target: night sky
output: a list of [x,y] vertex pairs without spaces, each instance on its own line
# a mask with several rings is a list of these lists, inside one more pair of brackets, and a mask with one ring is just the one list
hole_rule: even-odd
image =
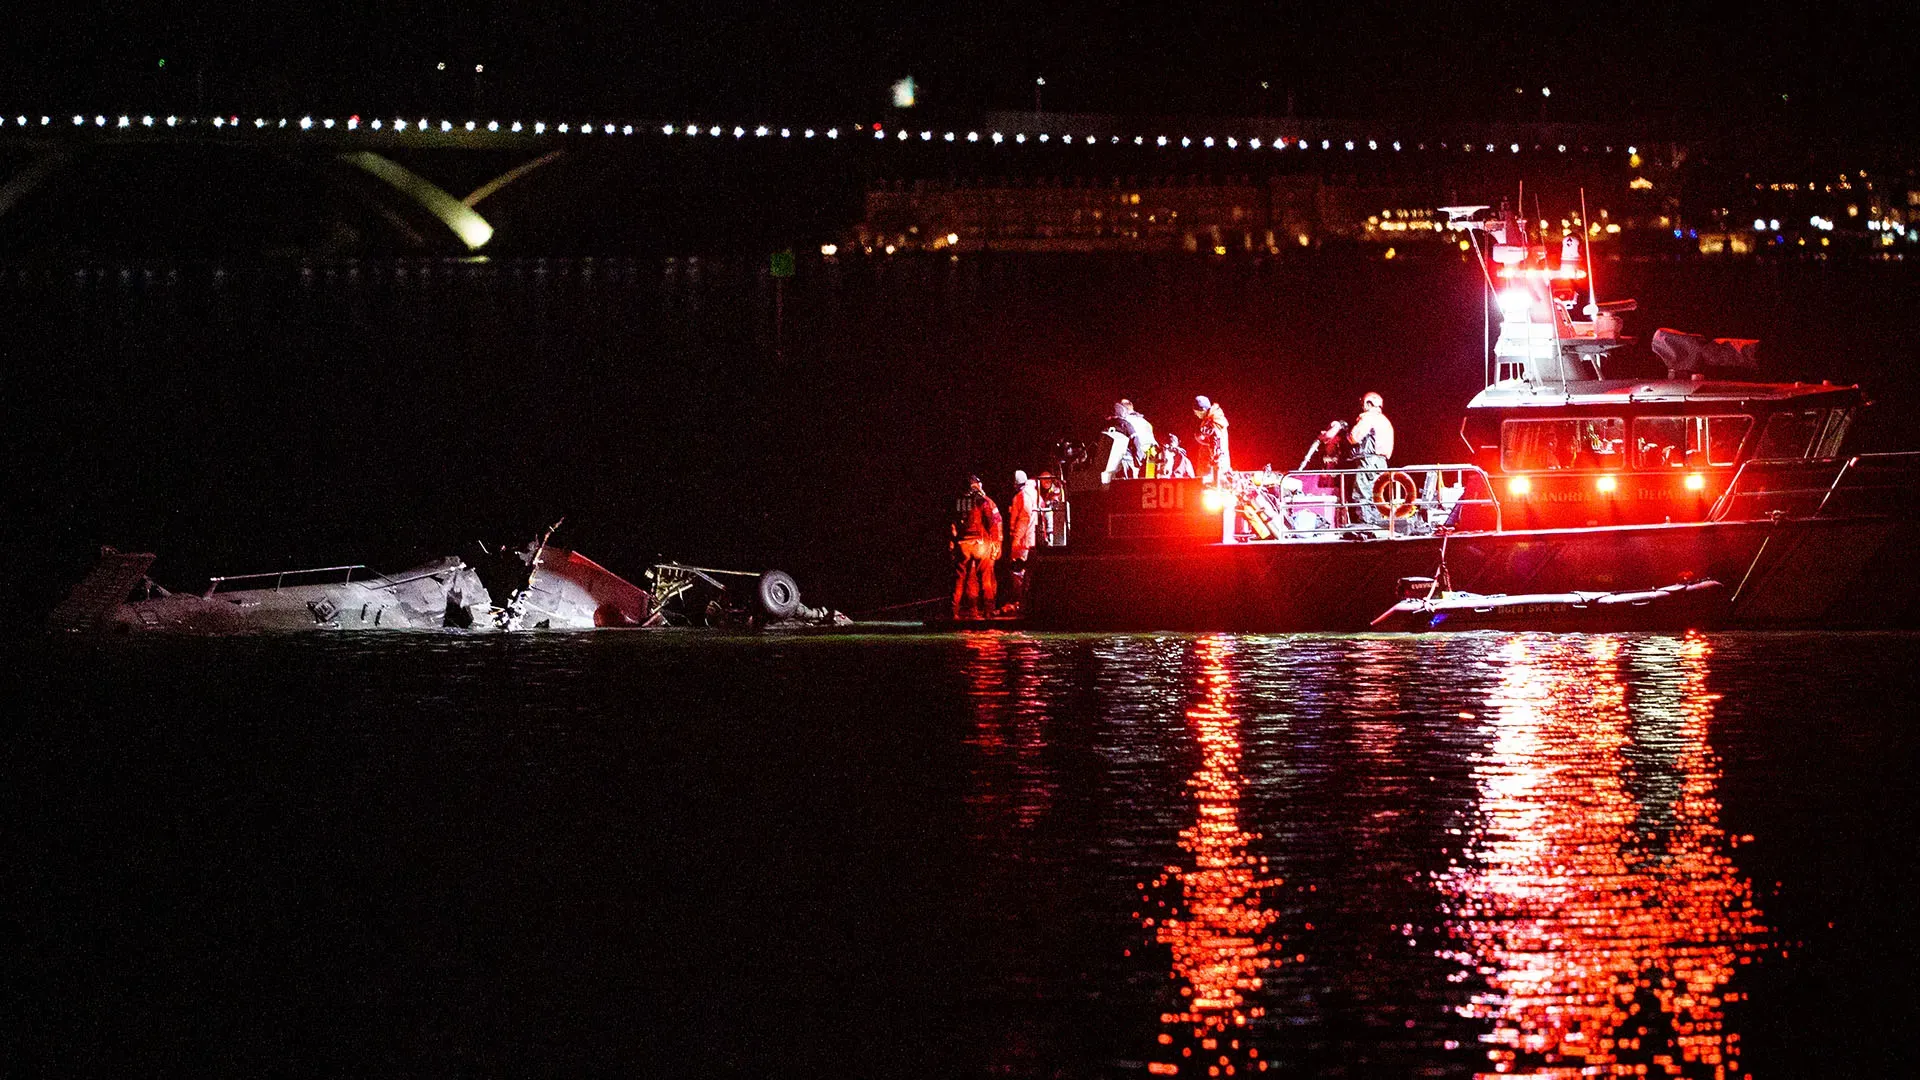
[[365,109],[428,107],[526,112],[556,108],[626,114],[882,115],[892,81],[912,74],[926,112],[1032,108],[1035,76],[1046,76],[1045,109],[1089,112],[1236,115],[1287,112],[1317,116],[1662,121],[1692,128],[1740,123],[1898,138],[1917,106],[1907,71],[1912,11],[1901,3],[1627,4],[1623,3],[1446,5],[1355,0],[1339,3],[913,3],[860,0],[822,4],[721,0],[698,4],[447,2],[152,5],[120,0],[11,4],[0,93],[14,107],[263,107]]

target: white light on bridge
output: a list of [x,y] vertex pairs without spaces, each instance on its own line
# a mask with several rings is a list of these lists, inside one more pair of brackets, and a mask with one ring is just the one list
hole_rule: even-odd
[[488,122],[487,129],[490,132],[497,132],[499,129],[499,122],[496,120]]
[[[309,117],[302,117],[299,122],[298,126],[303,130],[310,130],[313,125],[313,120]],[[256,126],[260,126],[258,121],[256,121]]]
[[166,125],[169,127],[173,127],[177,125],[177,117],[169,115],[166,119]]
[[970,131],[967,135],[967,141],[970,143],[974,143],[978,141],[979,135],[977,131]]
[[1157,136],[1156,145],[1160,147],[1164,147],[1168,145],[1168,139],[1165,135]]
[[331,118],[328,118],[322,121],[322,126],[327,129],[331,130],[335,124],[335,120]]
[[838,128],[829,128],[826,134],[829,139],[837,139],[838,135]]
[[545,130],[546,126],[544,122],[536,122],[534,126],[534,134],[543,134]]
[[522,123],[519,121],[513,121],[509,129],[514,133],[518,133],[522,131],[523,127]]
[[764,137],[769,133],[769,129],[766,126],[762,125],[755,128],[754,133],[756,137]]
[[997,131],[992,133],[991,140],[994,144],[999,145],[1004,141],[1004,135],[1000,132]]
[[722,133],[722,129],[716,125],[709,128],[709,134],[713,137],[719,137]]
[[1025,133],[1017,133],[1015,137],[1016,143],[1024,144],[1026,137]]
[[440,124],[440,131],[445,132],[452,130],[452,125],[450,121],[442,120]]
[[811,128],[808,128],[803,131],[804,138],[810,139],[815,137],[815,130]]

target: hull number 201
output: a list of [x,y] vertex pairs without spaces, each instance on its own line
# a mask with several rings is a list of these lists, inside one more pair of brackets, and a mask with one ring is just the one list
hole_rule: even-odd
[[1154,510],[1185,509],[1185,486],[1169,482],[1148,482],[1141,486],[1142,510]]

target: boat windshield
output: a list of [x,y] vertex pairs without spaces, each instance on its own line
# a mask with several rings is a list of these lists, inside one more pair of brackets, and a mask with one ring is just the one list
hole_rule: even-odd
[[[1820,437],[1826,429],[1829,410],[1821,408],[1793,411],[1774,412],[1769,418],[1754,456],[1763,460],[1794,459],[1807,457],[1817,449],[1825,450],[1824,445],[1816,447],[1816,442],[1825,443]],[[1839,434],[1844,435],[1845,425],[1843,421]]]

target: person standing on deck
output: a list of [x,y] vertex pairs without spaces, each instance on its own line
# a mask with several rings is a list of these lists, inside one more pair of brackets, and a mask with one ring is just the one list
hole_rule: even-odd
[[1123,399],[1118,403],[1116,416],[1123,429],[1129,436],[1130,452],[1137,470],[1136,475],[1144,471],[1150,458],[1150,453],[1157,447],[1154,427],[1133,405],[1129,399]]
[[1162,448],[1162,458],[1165,468],[1165,476],[1172,478],[1192,478],[1196,475],[1194,467],[1187,452],[1180,443],[1176,434],[1169,433]]
[[1017,489],[1010,503],[1007,516],[1009,567],[1013,605],[1024,608],[1027,593],[1027,559],[1036,542],[1040,498],[1037,485],[1021,470],[1016,470],[1013,477]]
[[1222,408],[1205,396],[1196,396],[1194,403],[1194,413],[1200,424],[1197,441],[1207,453],[1207,468],[1204,478],[1207,484],[1216,485],[1224,482],[1232,472],[1229,449],[1228,421]]
[[1346,434],[1357,470],[1353,498],[1362,520],[1368,525],[1381,526],[1387,522],[1374,503],[1374,485],[1386,470],[1394,449],[1394,429],[1383,411],[1383,398],[1379,393],[1370,391],[1363,396],[1361,413]]
[[957,503],[955,520],[951,526],[952,546],[956,556],[956,579],[952,601],[953,619],[991,617],[995,612],[997,586],[994,566],[1001,552],[1002,518],[998,507],[984,491],[979,476],[969,477],[969,492]]

